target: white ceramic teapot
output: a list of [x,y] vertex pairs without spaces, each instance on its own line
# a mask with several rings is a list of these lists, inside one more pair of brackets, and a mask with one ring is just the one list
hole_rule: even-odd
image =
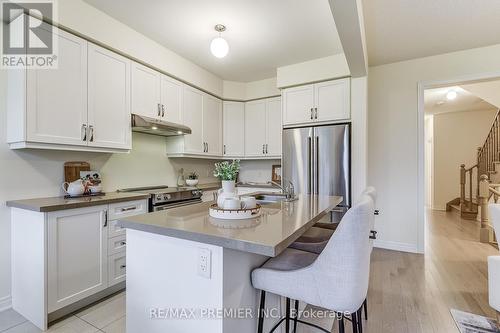
[[85,186],[83,182],[83,180],[79,179],[70,183],[66,182],[62,183],[62,188],[68,195],[72,196],[76,196],[83,195],[85,191]]

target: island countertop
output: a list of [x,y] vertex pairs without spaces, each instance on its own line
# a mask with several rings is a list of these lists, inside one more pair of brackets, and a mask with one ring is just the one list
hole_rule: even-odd
[[290,202],[280,202],[262,205],[262,216],[253,219],[237,220],[224,220],[211,218],[208,211],[210,206],[214,202],[208,202],[180,207],[126,218],[118,221],[118,225],[126,228],[209,244],[231,249],[273,257],[279,254],[330,211],[343,201],[342,196],[304,195],[299,195],[297,200]]

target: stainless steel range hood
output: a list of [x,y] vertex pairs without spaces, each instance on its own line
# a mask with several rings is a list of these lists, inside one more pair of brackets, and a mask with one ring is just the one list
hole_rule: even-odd
[[192,132],[190,128],[186,126],[166,121],[143,116],[140,116],[136,114],[132,114],[132,131],[161,136],[176,136],[188,134],[191,134]]

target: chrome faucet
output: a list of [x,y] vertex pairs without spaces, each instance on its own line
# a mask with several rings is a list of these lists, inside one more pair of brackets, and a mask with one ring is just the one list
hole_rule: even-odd
[[290,181],[288,181],[288,185],[284,187],[280,184],[273,181],[270,181],[270,183],[280,188],[286,196],[286,199],[290,201],[294,200],[295,198],[295,191],[293,183]]

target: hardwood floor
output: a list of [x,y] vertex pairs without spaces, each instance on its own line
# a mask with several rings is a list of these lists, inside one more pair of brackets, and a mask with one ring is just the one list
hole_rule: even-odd
[[427,214],[426,251],[425,255],[412,254],[386,250],[374,249],[372,256],[370,287],[368,296],[369,320],[364,322],[364,332],[458,332],[449,310],[453,308],[495,318],[495,312],[488,306],[487,255],[500,255],[498,250],[489,245],[478,242],[479,236],[479,223],[462,219],[456,214],[452,212],[429,211]]

